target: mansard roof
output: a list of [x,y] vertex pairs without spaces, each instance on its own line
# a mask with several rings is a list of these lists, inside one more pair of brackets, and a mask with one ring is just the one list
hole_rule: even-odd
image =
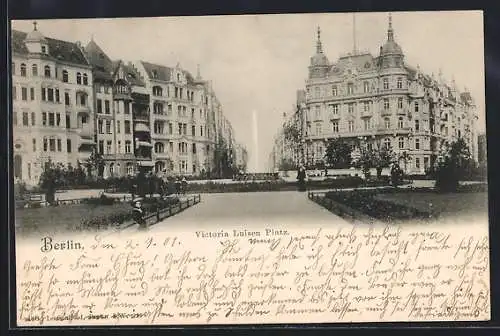
[[[90,65],[81,47],[79,47],[76,43],[50,38],[46,37],[45,39],[48,45],[48,56],[62,62],[72,63],[76,65],[88,66]],[[15,30],[12,30],[11,38],[12,51],[19,54],[28,55],[29,53],[25,43],[27,33]]]

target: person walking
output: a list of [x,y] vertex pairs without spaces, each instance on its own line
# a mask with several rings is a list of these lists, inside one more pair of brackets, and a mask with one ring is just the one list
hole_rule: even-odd
[[297,174],[298,186],[298,191],[305,191],[306,189],[305,181],[306,177],[306,172],[304,166],[300,166]]

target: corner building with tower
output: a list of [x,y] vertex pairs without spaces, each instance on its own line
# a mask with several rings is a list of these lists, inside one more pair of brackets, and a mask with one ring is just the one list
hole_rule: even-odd
[[454,80],[447,83],[440,72],[437,77],[423,73],[418,66],[414,67],[406,64],[404,52],[396,41],[391,16],[389,15],[387,38],[376,57],[368,52],[353,51],[340,57],[336,62],[330,62],[323,50],[319,27],[317,32],[316,53],[310,58],[309,74],[306,84],[305,102],[300,109],[303,139],[302,162],[309,166],[314,165],[324,159],[327,141],[334,138],[340,138],[351,144],[354,150],[360,146],[389,146],[400,158],[405,152],[408,162],[406,169],[408,173],[421,174],[434,163],[444,145],[461,137],[466,141],[473,156],[477,162],[477,137],[475,126],[477,119],[476,107],[471,95],[467,90],[459,91]]

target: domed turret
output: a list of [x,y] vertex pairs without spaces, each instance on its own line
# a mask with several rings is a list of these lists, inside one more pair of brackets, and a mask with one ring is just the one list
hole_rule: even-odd
[[310,77],[312,78],[323,77],[327,75],[328,69],[330,65],[329,61],[326,55],[324,54],[322,49],[321,34],[320,28],[318,26],[317,34],[316,51],[315,55],[312,56],[310,60]]
[[44,35],[37,29],[37,23],[36,20],[33,24],[34,28],[31,32],[27,34],[25,39],[24,41],[30,53],[44,53],[42,54],[48,53],[48,42]]
[[380,55],[382,62],[382,67],[403,67],[403,52],[401,47],[395,42],[394,37],[394,31],[392,25],[392,17],[389,13],[389,23],[387,35],[387,40],[385,44],[380,48]]

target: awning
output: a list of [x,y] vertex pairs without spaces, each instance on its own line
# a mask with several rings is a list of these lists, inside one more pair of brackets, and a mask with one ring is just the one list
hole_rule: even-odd
[[150,161],[138,161],[138,165],[144,167],[154,167],[154,162]]
[[134,130],[140,132],[150,132],[150,130],[148,126],[144,124],[140,123],[136,123],[138,124],[135,124]]
[[152,147],[154,146],[150,143],[145,141],[139,141],[137,142],[138,146],[148,147]]

